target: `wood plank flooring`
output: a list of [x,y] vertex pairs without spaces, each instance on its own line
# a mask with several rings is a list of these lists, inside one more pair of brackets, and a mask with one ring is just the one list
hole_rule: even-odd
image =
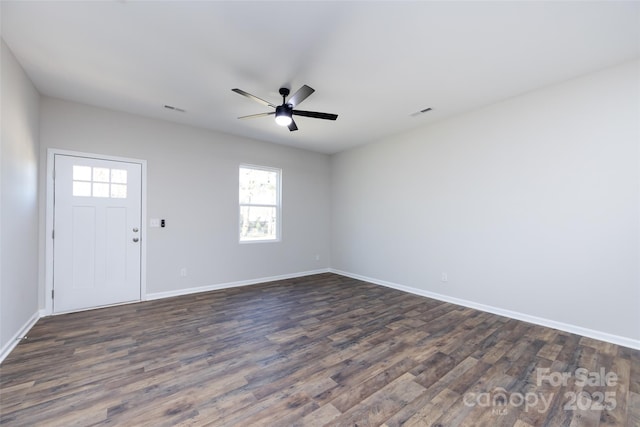
[[[307,277],[43,318],[0,366],[0,425],[9,426],[339,426],[640,426],[640,352],[603,342],[393,290],[329,273]],[[600,372],[616,374],[617,381],[595,381]]]

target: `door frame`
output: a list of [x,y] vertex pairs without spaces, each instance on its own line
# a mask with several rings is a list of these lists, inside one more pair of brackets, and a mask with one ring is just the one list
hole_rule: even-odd
[[54,165],[55,155],[62,155],[120,162],[136,163],[141,165],[141,231],[140,241],[141,245],[140,272],[140,301],[146,300],[146,287],[147,231],[147,160],[131,158],[50,148],[47,151],[46,179],[45,222],[45,292],[44,296],[45,302],[44,315],[53,315],[53,302],[52,295],[54,278],[53,274],[54,256],[53,236],[54,222]]

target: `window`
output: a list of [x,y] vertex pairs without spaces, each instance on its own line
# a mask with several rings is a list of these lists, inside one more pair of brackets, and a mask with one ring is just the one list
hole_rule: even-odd
[[75,165],[73,167],[73,187],[72,192],[73,196],[80,197],[113,198],[127,198],[127,170]]
[[280,216],[281,170],[279,169],[257,166],[241,165],[239,169],[239,230],[240,242],[280,241]]

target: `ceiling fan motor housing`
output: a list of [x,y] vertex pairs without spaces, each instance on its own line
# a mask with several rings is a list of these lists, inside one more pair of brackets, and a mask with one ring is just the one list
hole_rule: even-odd
[[288,104],[282,104],[284,105],[277,106],[276,109],[276,116],[285,115],[292,116],[292,111],[293,111],[292,107]]

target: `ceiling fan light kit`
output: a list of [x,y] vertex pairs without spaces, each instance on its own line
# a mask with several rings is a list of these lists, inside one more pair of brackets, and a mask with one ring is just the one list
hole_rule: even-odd
[[292,122],[292,114],[291,110],[287,109],[287,107],[283,105],[276,107],[275,118],[276,123],[281,126],[289,126]]
[[271,103],[237,88],[231,90],[263,105],[275,108],[275,112],[268,112],[239,117],[239,119],[261,117],[274,114],[276,123],[281,126],[287,126],[291,132],[298,129],[296,124],[292,116],[296,115],[327,120],[336,120],[338,116],[336,114],[297,110],[293,109],[316,90],[304,84],[287,102],[286,98],[290,92],[288,88],[280,88],[279,92],[283,99],[282,105],[277,106]]

